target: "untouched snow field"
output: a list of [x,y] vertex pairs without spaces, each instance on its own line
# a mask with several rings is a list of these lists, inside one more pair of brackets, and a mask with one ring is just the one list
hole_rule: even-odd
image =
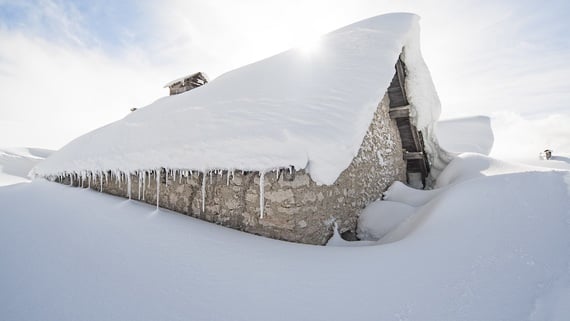
[[[330,243],[337,245],[370,245],[354,247],[333,246],[323,247],[294,244],[262,238],[224,228],[151,206],[87,190],[40,181],[0,187],[0,320],[376,320],[525,320],[564,321],[570,314],[570,173],[511,164],[477,154],[461,154],[441,174],[438,188],[430,191],[413,190],[401,184],[393,184],[384,201],[375,203],[362,218],[361,231],[367,230],[371,241],[350,243],[336,239]],[[384,223],[366,222],[366,216],[391,214],[379,211],[383,202],[391,209],[392,226],[385,228]],[[383,227],[382,238],[373,235]]]

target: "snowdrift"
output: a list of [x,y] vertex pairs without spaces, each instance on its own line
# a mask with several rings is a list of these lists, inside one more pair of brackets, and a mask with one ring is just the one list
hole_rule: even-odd
[[[570,173],[518,166],[475,154],[466,154],[458,158],[442,174],[447,180],[436,190],[420,192],[396,183],[386,196],[389,202],[402,204],[389,210],[414,210],[401,224],[395,224],[380,241],[368,241],[364,247],[318,247],[271,240],[224,228],[165,210],[96,192],[38,181],[0,188],[0,259],[0,319],[11,320],[291,320],[408,320],[564,321],[570,313]],[[349,242],[356,246],[365,242]]]
[[468,117],[444,120],[438,121],[435,125],[435,133],[441,148],[448,152],[456,155],[462,153],[476,153],[489,155],[492,149],[494,141],[494,135],[491,126],[491,121],[489,117],[485,116]]
[[35,148],[0,148],[0,186],[29,181],[28,172],[41,161],[50,155],[53,151],[45,149]]

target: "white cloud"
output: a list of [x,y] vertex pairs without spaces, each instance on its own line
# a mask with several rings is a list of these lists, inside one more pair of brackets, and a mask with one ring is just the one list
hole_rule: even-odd
[[56,148],[82,133],[122,117],[128,113],[130,107],[140,107],[167,93],[162,87],[164,78],[159,71],[141,60],[111,58],[99,51],[50,43],[39,38],[19,33],[0,31],[0,75],[0,88],[2,88],[0,111],[4,123],[9,123],[11,128],[2,127],[0,135],[0,145],[32,145]]

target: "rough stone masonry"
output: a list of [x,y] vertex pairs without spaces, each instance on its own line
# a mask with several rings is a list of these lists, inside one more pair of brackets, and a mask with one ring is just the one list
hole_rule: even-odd
[[[84,180],[72,174],[55,180],[76,186],[89,187],[110,194],[127,197],[153,204],[159,203],[160,207],[235,229],[276,239],[309,244],[323,245],[332,235],[335,221],[340,232],[355,232],[358,215],[365,206],[378,199],[391,183],[397,180],[405,181],[406,168],[398,130],[394,121],[390,119],[388,112],[389,101],[386,95],[380,102],[357,155],[333,185],[317,185],[305,171],[286,167],[282,169],[262,174],[258,172],[215,170],[204,173],[181,170],[154,170],[128,174],[120,173],[89,174],[89,178]],[[263,218],[259,209],[263,202]]]

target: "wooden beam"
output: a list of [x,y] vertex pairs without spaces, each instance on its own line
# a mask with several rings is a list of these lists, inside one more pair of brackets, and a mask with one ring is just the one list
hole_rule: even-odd
[[408,104],[407,98],[407,94],[405,88],[405,78],[406,76],[405,71],[404,64],[400,58],[398,58],[398,60],[396,64],[396,74],[399,82],[399,86],[401,89],[405,102],[405,104]]
[[424,158],[424,153],[420,151],[421,152],[411,152],[405,151],[404,155],[404,159],[407,160],[413,160],[418,159],[423,160]]
[[398,107],[393,107],[389,109],[389,114],[391,119],[406,117],[409,117],[410,106],[408,105],[404,106]]
[[423,140],[422,142],[417,129],[414,125],[410,123],[410,126],[412,134],[415,150],[416,151],[423,151]]

